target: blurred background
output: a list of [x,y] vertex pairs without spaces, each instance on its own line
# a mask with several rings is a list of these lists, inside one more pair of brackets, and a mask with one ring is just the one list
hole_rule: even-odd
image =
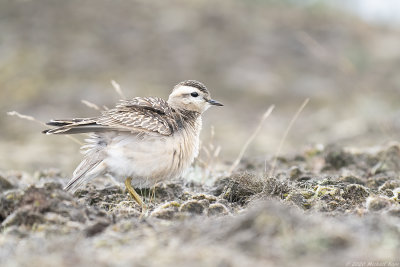
[[1,0],[0,8],[0,170],[18,169],[32,171],[42,168],[57,167],[67,173],[71,172],[81,159],[79,145],[62,136],[46,136],[39,133],[45,128],[39,124],[8,116],[5,112],[14,110],[42,121],[58,118],[94,116],[97,112],[80,103],[82,99],[111,108],[119,98],[109,82],[116,79],[127,97],[142,96],[158,96],[167,98],[173,86],[182,80],[195,79],[206,84],[214,98],[224,103],[226,107],[210,109],[204,116],[203,143],[211,142],[211,125],[215,128],[214,144],[221,146],[220,159],[228,162],[234,159],[245,142],[254,131],[263,113],[274,103],[276,108],[246,153],[246,157],[264,158],[273,155],[288,124],[304,100],[311,99],[294,125],[281,153],[298,153],[318,144],[336,144],[360,148],[383,145],[399,138],[400,119],[400,30],[400,1],[361,0],[357,1],[279,0],[164,1],[124,0],[34,0]]

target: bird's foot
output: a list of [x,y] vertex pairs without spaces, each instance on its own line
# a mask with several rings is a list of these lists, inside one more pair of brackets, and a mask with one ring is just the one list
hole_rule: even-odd
[[130,177],[128,177],[125,181],[125,185],[131,197],[141,206],[142,212],[140,217],[143,217],[146,213],[147,209],[146,206],[140,196],[135,190],[132,186],[131,183],[132,178]]

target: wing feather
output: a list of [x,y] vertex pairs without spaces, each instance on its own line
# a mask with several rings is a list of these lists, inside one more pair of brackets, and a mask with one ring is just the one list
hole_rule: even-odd
[[137,97],[130,100],[123,100],[118,103],[114,109],[103,111],[101,117],[84,119],[60,120],[54,120],[49,122],[49,125],[60,127],[44,131],[47,134],[65,134],[89,132],[114,131],[150,132],[152,132],[167,136],[172,134],[177,127],[176,121],[174,119],[173,111],[165,100],[155,97]]

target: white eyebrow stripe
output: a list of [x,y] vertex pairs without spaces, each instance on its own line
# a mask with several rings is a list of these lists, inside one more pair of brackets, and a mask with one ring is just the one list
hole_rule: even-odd
[[171,94],[172,96],[183,95],[190,95],[192,92],[196,92],[200,95],[204,94],[197,88],[189,86],[178,86],[180,87],[175,88]]

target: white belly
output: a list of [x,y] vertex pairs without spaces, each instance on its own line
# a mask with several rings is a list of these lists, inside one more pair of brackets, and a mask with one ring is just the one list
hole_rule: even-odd
[[142,139],[129,133],[121,133],[116,137],[112,138],[112,141],[108,143],[105,149],[106,155],[104,162],[107,167],[107,172],[111,174],[116,180],[122,182],[128,177],[132,177],[132,185],[136,187],[149,187],[160,181],[175,178],[181,176],[189,167],[198,153],[198,136],[190,138],[191,142],[188,142],[187,133],[167,137],[153,136],[145,136]]

